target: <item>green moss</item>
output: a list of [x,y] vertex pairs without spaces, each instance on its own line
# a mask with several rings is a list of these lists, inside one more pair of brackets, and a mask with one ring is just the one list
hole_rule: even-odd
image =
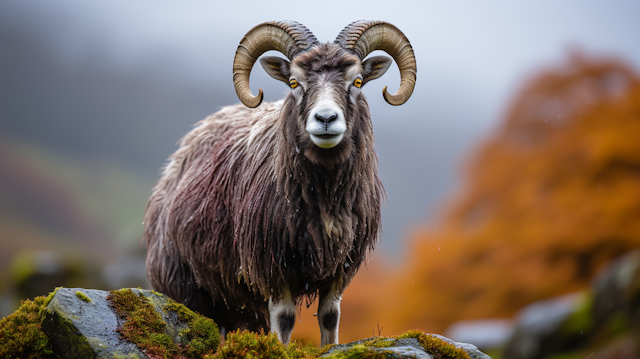
[[353,346],[346,350],[342,350],[336,351],[331,354],[326,357],[332,359],[383,359],[391,357],[393,353],[389,351],[381,350],[377,350],[369,347],[364,343],[362,344],[357,344]]
[[[317,358],[321,355],[328,353],[335,345],[328,345],[322,348],[317,348],[310,344],[304,346],[300,343],[294,342],[288,346],[281,344],[274,333],[238,331],[228,333],[225,345],[221,346],[215,355],[205,355],[203,359],[227,359],[236,358],[259,359],[273,358],[296,359],[306,359]],[[379,359],[391,357],[394,353],[383,349],[394,346],[397,340],[403,338],[416,338],[426,351],[438,358],[447,359],[470,359],[469,355],[462,349],[437,337],[418,330],[413,330],[396,337],[377,337],[359,344],[354,345],[346,350],[337,350],[329,354],[326,358],[331,359]]]
[[387,337],[381,336],[365,342],[363,344],[368,347],[379,348],[385,348],[394,346],[397,340],[396,338],[391,337]]
[[315,358],[327,352],[329,347],[334,345],[327,345],[322,348],[318,348],[310,343],[304,344],[297,341],[292,341],[287,347],[291,359],[306,358]]
[[175,343],[167,333],[165,324],[160,313],[156,312],[150,301],[142,294],[136,294],[130,289],[113,290],[108,299],[118,315],[124,320],[122,327],[118,329],[122,336],[134,343],[139,347],[145,349],[148,356],[160,358],[200,358],[205,354],[211,354],[217,349],[220,339],[218,327],[212,320],[201,316],[191,311],[182,305],[171,300],[163,309],[176,313],[180,320],[188,323],[188,327],[180,332],[180,337],[184,339],[184,343]]
[[319,349],[318,357],[319,356],[323,355],[327,353],[331,350],[331,349],[337,345],[338,344],[328,344]]
[[64,288],[62,287],[56,287],[53,292],[50,292],[48,296],[45,298],[43,303],[40,309],[39,314],[39,315],[43,315],[45,314],[44,312],[46,307],[51,301],[59,289]]
[[92,300],[82,292],[80,291],[76,291],[75,294],[78,298],[88,303],[92,302]]
[[117,329],[121,335],[141,348],[146,350],[148,355],[153,357],[166,358],[178,357],[179,351],[178,347],[165,332],[165,324],[160,314],[155,311],[153,307],[143,295],[136,294],[130,289],[113,290],[107,298],[119,317],[124,320],[122,327]]
[[204,359],[232,359],[236,358],[257,359],[279,358],[286,359],[307,359],[316,358],[321,351],[311,345],[306,345],[296,342],[286,346],[279,342],[276,334],[270,332],[266,334],[262,331],[258,333],[251,332],[246,330],[242,331],[237,331],[228,333],[225,345],[221,347],[215,355],[205,356]]
[[219,359],[244,358],[250,359],[267,358],[288,358],[285,346],[279,342],[276,335],[272,333],[263,334],[265,332],[257,333],[237,330],[239,331],[231,332],[227,335],[225,345],[220,348],[215,357]]
[[188,324],[188,328],[181,330],[179,334],[182,339],[186,341],[185,350],[192,356],[202,355],[202,353],[215,352],[220,344],[220,336],[219,329],[213,320],[193,312],[183,305],[169,299],[169,303],[164,306],[164,310],[172,312],[177,314],[179,319]]
[[183,321],[187,322],[193,319],[196,314],[185,306],[175,301],[171,300],[164,307],[164,311],[170,311],[177,314],[179,319]]
[[125,355],[119,352],[116,352],[113,357],[115,359],[137,359],[139,358],[136,354],[130,353],[127,355]]
[[419,330],[410,330],[397,337],[398,339],[405,338],[416,338],[424,349],[429,353],[443,358],[460,359],[470,359],[469,355],[464,350],[437,337],[430,334],[427,334]]
[[44,309],[58,290],[57,288],[46,297],[42,296],[34,298],[34,301],[28,300],[22,301],[21,307],[14,313],[0,320],[0,358],[35,358],[46,355],[52,354],[51,346],[48,338],[41,330],[44,317]]

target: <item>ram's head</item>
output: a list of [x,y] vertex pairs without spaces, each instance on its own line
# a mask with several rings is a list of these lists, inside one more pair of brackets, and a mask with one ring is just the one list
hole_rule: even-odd
[[257,107],[263,99],[263,93],[260,88],[258,96],[253,96],[249,88],[249,76],[254,63],[265,51],[276,50],[284,54],[288,60],[278,57],[261,57],[261,64],[270,76],[287,84],[292,90],[286,101],[293,101],[298,121],[297,127],[302,133],[295,134],[321,149],[331,149],[337,147],[350,147],[345,139],[350,139],[352,128],[364,111],[366,119],[370,120],[367,103],[360,91],[366,83],[383,75],[391,64],[391,59],[382,55],[365,59],[368,54],[375,50],[382,50],[391,55],[398,65],[401,76],[401,83],[398,92],[391,96],[384,87],[383,94],[386,101],[393,105],[401,105],[411,96],[416,80],[416,60],[410,43],[401,31],[391,24],[380,21],[357,21],[344,28],[333,43],[319,43],[313,34],[301,24],[294,22],[277,22],[273,21],[256,26],[245,35],[237,50],[233,67],[235,88],[239,98],[248,107]]

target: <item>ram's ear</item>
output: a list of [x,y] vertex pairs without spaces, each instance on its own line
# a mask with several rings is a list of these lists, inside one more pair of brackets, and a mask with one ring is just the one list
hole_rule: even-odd
[[382,56],[376,56],[370,58],[366,60],[362,63],[363,71],[363,84],[380,77],[386,72],[392,63],[392,59],[388,57]]
[[265,71],[273,78],[282,81],[289,86],[290,70],[290,63],[286,60],[282,58],[274,56],[269,56],[260,58],[260,62]]

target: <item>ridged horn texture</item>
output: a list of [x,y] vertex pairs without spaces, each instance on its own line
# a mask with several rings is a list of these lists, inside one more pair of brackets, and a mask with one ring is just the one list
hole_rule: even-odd
[[393,57],[398,66],[401,77],[401,82],[398,93],[391,95],[387,92],[387,85],[383,90],[383,97],[390,105],[402,105],[408,100],[414,90],[417,74],[417,65],[413,49],[408,39],[398,28],[391,24],[383,21],[375,21],[361,20],[352,23],[345,27],[339,34],[334,42],[344,48],[355,51],[359,55],[360,59],[363,59],[374,50],[383,50]]
[[309,48],[318,42],[315,36],[303,25],[294,21],[270,21],[258,25],[253,28],[244,36],[239,45],[236,52],[233,65],[233,77],[234,85],[237,95],[243,104],[251,108],[259,106],[263,98],[263,92],[260,88],[258,96],[253,96],[250,90],[249,81],[251,70],[257,58],[267,51],[272,50],[276,50],[284,54],[290,61],[299,53]]

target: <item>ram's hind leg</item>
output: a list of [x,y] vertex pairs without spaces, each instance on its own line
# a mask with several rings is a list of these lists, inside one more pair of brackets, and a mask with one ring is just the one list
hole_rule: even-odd
[[319,290],[319,296],[318,319],[321,332],[321,345],[323,346],[329,344],[338,344],[338,340],[340,313],[340,304],[342,297],[342,279],[338,278],[328,289]]
[[290,342],[291,333],[295,323],[296,309],[289,290],[285,290],[284,295],[280,298],[269,297],[268,307],[270,320],[270,331],[276,333],[280,342],[286,345]]

